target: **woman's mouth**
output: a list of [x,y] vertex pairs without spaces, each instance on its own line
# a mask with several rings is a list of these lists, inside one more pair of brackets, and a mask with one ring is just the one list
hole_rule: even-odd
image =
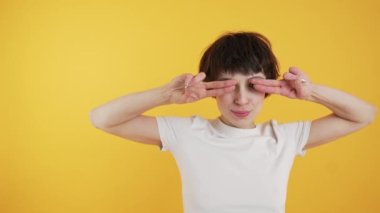
[[239,118],[243,118],[249,115],[250,111],[231,111],[235,116]]

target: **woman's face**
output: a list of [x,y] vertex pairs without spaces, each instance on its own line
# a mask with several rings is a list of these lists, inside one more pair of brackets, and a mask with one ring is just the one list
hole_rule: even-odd
[[237,73],[236,74],[232,74],[222,73],[218,79],[219,80],[235,79],[238,82],[235,86],[235,90],[215,97],[216,99],[219,110],[221,113],[221,120],[226,124],[234,127],[241,128],[252,128],[256,126],[252,122],[256,116],[261,109],[265,97],[265,93],[262,93],[255,90],[253,85],[249,81],[249,79],[254,78],[265,78],[264,73],[254,73],[250,75],[245,75]]

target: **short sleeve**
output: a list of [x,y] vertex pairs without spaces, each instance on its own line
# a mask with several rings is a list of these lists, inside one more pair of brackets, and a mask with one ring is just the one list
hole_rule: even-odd
[[181,133],[183,131],[187,129],[191,126],[191,122],[189,118],[183,117],[176,117],[162,116],[158,116],[160,117],[156,117],[160,138],[162,144],[160,148],[160,151],[169,151],[176,147],[177,142],[178,144],[179,137],[178,137]]
[[306,150],[303,150],[303,149],[307,142],[309,137],[311,122],[309,121],[300,121],[296,122],[288,123],[281,125],[287,138],[287,142],[292,144],[293,146],[292,147],[295,154],[296,155],[304,157]]

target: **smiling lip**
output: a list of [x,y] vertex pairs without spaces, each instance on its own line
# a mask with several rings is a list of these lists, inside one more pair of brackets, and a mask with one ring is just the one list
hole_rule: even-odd
[[249,115],[250,111],[231,111],[236,117],[243,118]]

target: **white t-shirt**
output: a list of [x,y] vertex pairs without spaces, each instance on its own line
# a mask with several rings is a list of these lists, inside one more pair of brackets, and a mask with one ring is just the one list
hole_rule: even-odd
[[258,125],[252,129],[242,129],[229,126],[217,119],[207,120],[197,116],[189,117],[157,117],[159,132],[162,144],[161,151],[170,151],[175,159],[181,175],[184,213],[285,213],[286,192],[289,175],[295,155],[304,156],[306,152],[302,150],[307,141],[311,123],[307,121],[279,124],[273,120]]

